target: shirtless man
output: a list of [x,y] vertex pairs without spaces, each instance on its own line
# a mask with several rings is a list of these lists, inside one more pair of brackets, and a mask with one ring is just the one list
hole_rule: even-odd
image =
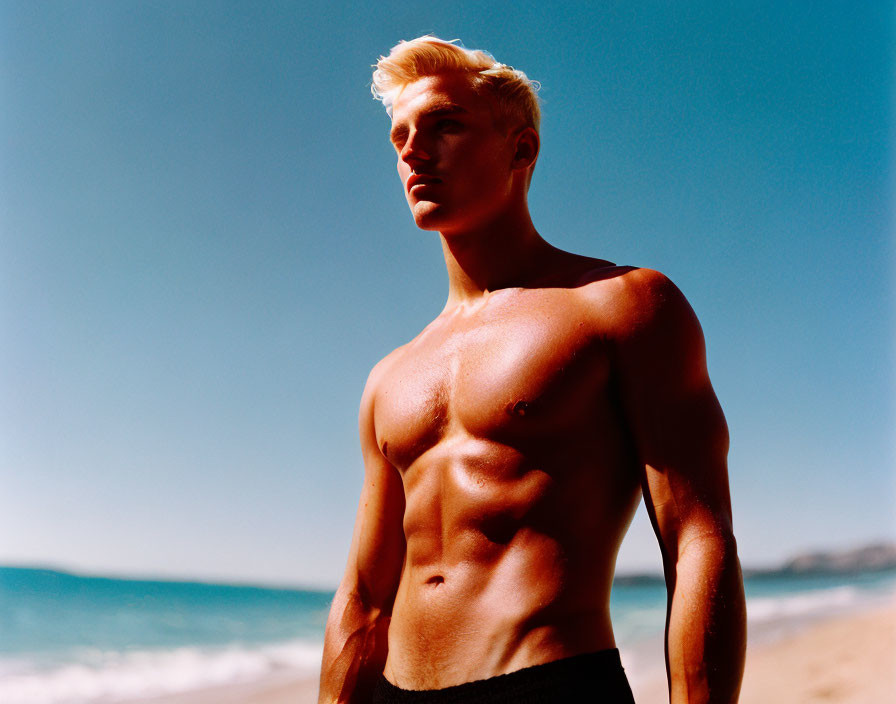
[[549,245],[535,230],[527,208],[527,191],[539,149],[539,108],[531,82],[521,73],[477,53],[428,36],[398,45],[377,64],[373,87],[390,112],[399,173],[416,226],[440,233],[449,279],[448,301],[442,313],[415,338],[386,357],[372,370],[360,404],[360,433],[365,475],[346,572],[332,605],[326,632],[320,702],[632,702],[615,644],[608,607],[616,554],[642,494],[661,546],[669,595],[666,648],[671,702],[736,702],[744,664],[745,614],[741,575],[732,528],[726,465],[728,429],[707,375],[702,329],[682,294],[661,274],[568,253]]

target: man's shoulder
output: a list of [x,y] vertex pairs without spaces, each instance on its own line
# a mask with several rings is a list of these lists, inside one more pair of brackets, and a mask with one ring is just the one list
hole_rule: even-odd
[[404,354],[407,344],[405,344],[395,349],[384,357],[374,365],[368,375],[365,389],[365,393],[374,393],[383,380],[399,361]]
[[702,331],[690,304],[676,285],[664,274],[656,270],[631,266],[599,267],[588,273],[571,293],[576,297],[583,319],[592,325],[594,334],[604,339],[627,347],[632,344],[652,347],[688,340],[702,345]]
[[684,297],[674,283],[665,274],[652,269],[626,265],[609,264],[591,269],[582,275],[574,288],[577,294],[590,304],[602,308],[609,307],[618,315],[633,316],[638,320],[647,318],[665,306],[675,306],[685,301]]
[[674,284],[661,272],[648,268],[616,263],[607,260],[568,253],[563,253],[566,259],[554,274],[556,280],[562,287],[576,290],[585,295],[611,297],[615,300],[621,298],[633,298],[649,300],[655,297],[665,297],[668,290],[675,289]]
[[372,404],[375,398],[382,389],[389,389],[396,377],[400,377],[407,370],[402,371],[402,364],[406,364],[409,359],[409,352],[420,334],[417,338],[397,347],[377,362],[369,372],[362,397],[362,407],[365,403]]

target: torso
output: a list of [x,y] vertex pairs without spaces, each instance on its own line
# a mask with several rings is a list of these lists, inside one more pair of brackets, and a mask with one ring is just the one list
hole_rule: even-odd
[[402,476],[405,494],[404,528],[407,552],[390,626],[386,678],[407,689],[431,689],[479,679],[567,656],[614,647],[608,604],[616,553],[639,500],[638,474],[614,385],[611,316],[594,315],[603,305],[609,311],[623,270],[606,268],[589,280],[539,288],[500,290],[471,306],[442,314],[413,341],[383,360],[374,399],[374,421],[379,449]]

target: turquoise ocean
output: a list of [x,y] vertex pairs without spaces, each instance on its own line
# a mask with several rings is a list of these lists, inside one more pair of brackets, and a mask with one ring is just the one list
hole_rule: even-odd
[[[0,701],[4,704],[66,704],[127,701],[219,685],[262,679],[279,673],[314,674],[320,662],[324,625],[333,592],[215,584],[88,577],[48,570],[0,567]],[[896,571],[847,575],[764,575],[746,579],[751,640],[772,639],[809,622],[838,613],[846,613],[892,600],[896,591]],[[618,579],[613,591],[612,610],[617,641],[629,676],[662,667],[662,639],[666,598],[663,582],[653,579]]]

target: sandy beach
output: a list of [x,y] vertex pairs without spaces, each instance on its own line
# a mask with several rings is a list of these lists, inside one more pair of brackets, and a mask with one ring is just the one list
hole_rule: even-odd
[[[896,700],[896,604],[886,607],[835,618],[813,625],[797,633],[769,643],[749,643],[740,704],[879,704]],[[661,704],[668,701],[665,682],[652,681],[634,689],[637,704]]]
[[[896,604],[816,623],[796,633],[768,643],[750,643],[740,704],[876,704],[896,700]],[[297,677],[293,675],[258,683],[220,688],[151,700],[151,704],[310,704],[316,701],[317,677]],[[642,681],[634,687],[637,704],[661,704],[668,701],[664,681],[658,678],[651,681]]]
[[741,699],[742,704],[773,704],[777,702],[835,702],[839,704],[870,704],[896,701],[896,606],[889,607],[823,623],[799,635],[766,647],[757,647],[748,657]]

